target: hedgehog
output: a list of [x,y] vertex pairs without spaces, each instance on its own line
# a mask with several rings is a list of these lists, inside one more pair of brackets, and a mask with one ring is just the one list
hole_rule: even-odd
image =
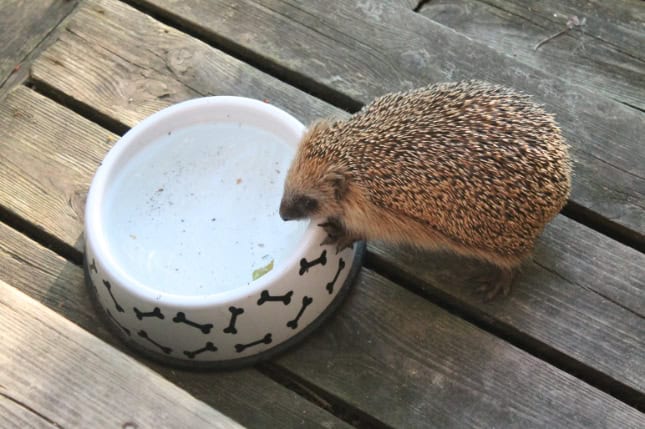
[[318,119],[308,129],[301,140],[286,177],[279,212],[282,220],[315,219],[328,235],[321,245],[334,244],[339,252],[359,240],[376,240],[433,250],[442,249],[486,261],[495,268],[487,277],[477,280],[486,300],[501,294],[507,295],[520,266],[531,254],[536,240],[546,225],[564,206],[569,196],[571,184],[571,166],[567,145],[553,115],[549,114],[528,95],[502,86],[479,81],[464,81],[436,84],[408,91],[387,94],[378,98],[347,119]]

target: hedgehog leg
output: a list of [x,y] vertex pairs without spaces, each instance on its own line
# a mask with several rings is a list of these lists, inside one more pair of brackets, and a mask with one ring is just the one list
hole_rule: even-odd
[[353,243],[360,239],[348,233],[337,218],[329,218],[326,222],[318,225],[324,229],[327,234],[327,236],[320,245],[330,245],[335,244],[337,253],[338,253],[347,248],[353,248]]
[[346,235],[345,230],[340,222],[337,218],[328,218],[326,222],[318,225],[318,226],[323,228],[327,234],[327,236],[321,245],[336,244],[342,236]]
[[517,273],[517,269],[497,267],[494,273],[487,276],[480,277],[475,280],[477,282],[481,285],[476,289],[478,293],[482,293],[484,296],[484,301],[486,302],[490,301],[500,295],[507,296],[510,292],[512,288],[512,283]]
[[346,249],[347,248],[352,248],[353,250],[353,246],[354,242],[358,241],[359,239],[353,236],[349,235],[342,235],[344,236],[340,237],[336,243],[336,252],[337,254]]

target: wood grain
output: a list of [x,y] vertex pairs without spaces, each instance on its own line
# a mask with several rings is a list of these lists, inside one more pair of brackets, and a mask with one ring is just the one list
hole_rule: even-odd
[[[645,110],[645,62],[617,50],[613,45],[596,38],[584,28],[580,31],[576,30],[552,40],[535,51],[534,47],[541,41],[566,28],[567,15],[559,15],[559,23],[546,18],[535,20],[536,13],[519,15],[499,8],[505,7],[504,2],[494,2],[490,5],[483,0],[434,0],[424,5],[421,11],[423,15],[472,39],[483,43],[501,53],[514,58],[534,68],[559,76],[575,85],[581,85],[620,102]],[[532,8],[545,6],[542,2],[533,2]]]
[[0,427],[9,429],[10,428],[26,428],[33,429],[38,428],[57,429],[55,425],[33,411],[25,407],[23,404],[17,403],[11,399],[0,394],[0,414],[3,418],[3,421],[0,421]]
[[[0,104],[0,167],[3,177],[3,184],[0,188],[0,203],[19,216],[29,221],[38,228],[49,232],[79,250],[82,248],[82,223],[85,197],[92,176],[107,151],[116,140],[116,136],[90,121],[82,120],[74,113],[65,109],[51,109],[56,104],[41,96],[36,95],[22,87],[7,96],[7,102]],[[59,222],[60,218],[72,219],[74,222]],[[20,127],[11,126],[20,122]],[[72,144],[81,141],[85,144]]]
[[483,0],[488,4],[546,26],[563,26],[569,16],[577,16],[581,19],[586,18],[587,22],[582,30],[585,34],[610,44],[617,50],[631,56],[640,61],[645,61],[645,53],[642,48],[645,44],[645,8],[640,0],[618,0],[610,2],[599,0],[547,0],[536,2],[529,0]]
[[[169,368],[157,364],[133,354],[110,334],[96,313],[84,283],[82,269],[0,222],[0,278],[100,339],[132,356],[195,397],[250,428],[278,427],[283,428],[318,427],[329,429],[349,429],[349,425],[276,383],[255,369],[231,372],[199,372]],[[3,405],[0,394],[0,410]],[[24,427],[18,424],[11,427]]]
[[[59,426],[90,427],[123,427],[129,421],[140,427],[175,427],[242,428],[238,424],[195,398],[129,357],[98,339],[71,322],[0,280],[0,323],[3,327],[2,344],[0,351],[0,396],[22,404]],[[18,420],[9,423],[20,427]]]
[[36,2],[27,2],[20,0],[0,0],[0,49],[0,87],[28,53],[32,50],[46,37],[61,20],[73,10],[78,1],[58,0],[40,0]]
[[363,270],[356,286],[342,310],[324,329],[320,330],[303,346],[284,356],[278,363],[320,387],[352,402],[362,410],[390,426],[403,428],[420,427],[461,428],[470,427],[639,427],[643,421],[642,414],[609,397],[597,398],[593,388],[568,375],[455,317],[368,270]]
[[[560,247],[565,255],[569,254],[566,249],[574,245],[577,236],[586,237],[586,244],[579,256],[573,251],[567,257],[572,266],[581,261],[589,266],[585,258],[589,255],[594,256],[595,271],[588,272],[584,270],[566,274],[574,286],[565,289],[566,296],[556,295],[551,298],[543,293],[539,285],[534,288],[526,288],[528,294],[516,297],[524,308],[530,309],[534,300],[544,302],[545,312],[552,318],[543,322],[544,314],[539,312],[532,314],[529,309],[522,313],[522,317],[517,316],[519,332],[533,338],[541,326],[545,327],[539,333],[539,340],[568,356],[573,356],[587,366],[600,370],[612,365],[612,359],[619,358],[614,362],[611,374],[621,383],[639,389],[643,382],[643,374],[638,372],[638,366],[630,363],[633,356],[642,350],[642,342],[628,342],[624,346],[620,330],[627,332],[632,326],[639,327],[634,321],[636,316],[623,308],[621,302],[627,302],[628,308],[633,308],[633,303],[629,303],[630,299],[638,296],[639,288],[634,286],[633,279],[625,274],[614,287],[608,287],[602,284],[607,278],[594,273],[607,272],[614,276],[621,276],[619,259],[625,247],[617,244],[597,254],[585,249],[596,241],[614,243],[572,222],[567,224],[571,232],[562,234],[556,233],[551,235],[544,245],[547,250]],[[140,23],[136,30],[144,34],[153,33],[165,33],[166,27],[143,18],[136,12],[119,4],[106,2],[100,15],[108,18],[114,14],[123,22],[129,13]],[[111,60],[118,63],[121,55],[130,55],[129,61],[137,61],[138,67],[144,69],[148,56],[142,51],[137,49],[136,36],[129,39],[118,39],[120,48],[115,45],[112,50],[121,49],[103,61],[107,64]],[[607,331],[607,348],[626,351],[624,361],[618,353],[598,354],[593,347],[586,347],[586,331],[578,331],[579,326],[590,325],[594,331],[601,332]],[[466,284],[460,270],[450,271],[465,262],[459,260],[451,266],[436,264],[427,269],[435,275],[441,275],[447,290],[452,283]],[[127,107],[118,91],[103,92],[101,97],[91,96],[91,102],[105,107],[106,111],[110,105]],[[560,300],[573,303],[579,301],[585,303],[584,311],[576,312],[577,318],[571,319],[567,313],[551,314],[561,306]],[[561,284],[568,284],[556,274],[542,273],[539,281],[547,282],[549,287],[561,294]],[[145,117],[143,112],[137,112],[134,107],[124,111],[117,109],[116,118],[133,123]],[[387,253],[382,255],[385,263],[400,266],[399,258],[406,258],[404,253]],[[496,313],[485,308],[484,313],[501,323],[507,316],[506,312],[513,308],[507,304],[503,311]],[[553,259],[545,263],[546,270],[561,272],[570,266],[558,264],[558,259]],[[92,77],[93,84],[86,83],[77,85],[89,87],[96,86],[111,87],[111,80]],[[411,265],[421,265],[426,259],[418,256],[402,259]],[[43,59],[40,74],[51,76],[47,64],[54,64],[48,59]],[[568,336],[561,336],[561,329],[552,331],[550,326],[563,323]],[[95,12],[81,10],[78,18],[91,19]],[[597,291],[616,298],[617,303],[613,304],[608,300],[602,300]],[[61,50],[56,53],[63,60],[62,55],[67,51],[67,59],[73,56],[73,50]],[[627,313],[625,322],[615,329],[612,324],[615,320],[619,321]],[[101,26],[101,33],[112,36],[109,29],[112,25]],[[74,224],[75,219],[60,218],[56,222]],[[91,25],[73,21],[76,29],[87,27]],[[458,302],[468,304],[468,298],[457,295]],[[66,84],[71,89],[74,85],[74,79],[69,77]],[[70,63],[66,66],[71,70],[76,70],[74,63]],[[68,49],[77,46],[69,39]],[[112,69],[103,76],[115,76]],[[299,105],[306,105],[307,101],[293,101]],[[144,92],[135,96],[141,98],[148,97]],[[11,127],[18,130],[22,127],[17,123]],[[304,115],[309,114],[305,110],[298,113]],[[83,141],[77,141],[79,145],[88,144]],[[597,308],[590,304],[601,303]],[[115,31],[120,34],[127,33],[126,31]],[[78,42],[81,46],[90,42]],[[89,55],[86,63],[92,63]],[[74,92],[81,97],[83,92]],[[97,7],[93,3],[87,7]],[[533,326],[529,329],[521,325]],[[611,258],[612,254],[616,254],[616,258]],[[113,24],[118,29],[118,22]],[[54,44],[51,49],[57,49]],[[171,35],[173,30],[168,30]],[[473,265],[473,270],[478,266]]]
[[574,360],[616,380],[642,394],[631,397],[645,405],[645,366],[642,361],[645,354],[645,255],[596,233],[560,215],[547,227],[543,236],[539,241],[532,262],[526,264],[516,281],[510,297],[483,304],[475,289],[471,279],[488,268],[483,264],[443,253],[427,252],[375,243],[368,247],[375,257],[372,265],[379,267],[391,275],[404,280],[426,294],[442,296],[445,301],[458,302],[461,309],[515,337],[524,336],[552,348]]
[[[253,97],[276,105],[308,122],[320,116],[333,115],[338,110],[232,57],[130,8],[116,1],[90,1],[79,10],[58,36],[57,42],[47,49],[33,65],[31,78],[51,86],[77,101],[92,108],[100,107],[100,111],[124,124],[131,126],[146,116],[179,101],[209,95],[231,95]],[[109,106],[104,102],[105,98],[113,101]]]
[[576,175],[573,186],[572,199],[582,206],[601,215],[607,223],[630,230],[638,243],[645,246],[645,178],[642,173],[645,155],[642,137],[645,133],[645,114],[566,80],[566,76],[558,76],[536,69],[491,49],[419,14],[388,2],[373,8],[365,6],[378,2],[341,0],[329,3],[277,0],[231,2],[204,0],[134,0],[138,4],[150,8],[169,19],[174,20],[233,52],[239,52],[269,66],[279,65],[281,73],[312,86],[324,86],[362,103],[389,91],[406,89],[438,81],[478,78],[510,86],[534,95],[536,100],[556,114],[565,136],[573,148]]
[[[639,413],[608,396],[456,318],[369,271],[365,271],[349,301],[334,319],[303,345],[287,353],[277,363],[308,383],[326,390],[393,427],[426,427],[430,425],[445,427],[485,426],[510,424],[557,427],[588,427],[637,427]],[[244,424],[243,419],[251,421],[249,427],[307,427],[344,428],[348,426],[328,416],[321,415],[297,397],[286,397],[260,374],[253,370],[219,373],[210,373],[172,370],[143,362],[202,400],[202,394],[210,399],[209,403]],[[84,288],[72,280],[81,270],[67,262],[0,223],[0,234],[6,238],[6,248],[0,252],[0,272],[23,283],[30,277],[45,290],[62,289],[74,302],[74,294],[84,294]],[[55,284],[39,280],[53,277],[51,273],[66,272]],[[59,412],[49,414],[38,408],[39,412],[62,425]],[[51,300],[47,305],[52,306],[66,317],[73,317],[68,307],[61,311]],[[468,404],[469,412],[455,412],[455,404]],[[9,387],[4,375],[0,375],[0,386]],[[560,401],[566,401],[568,407],[552,407]],[[97,353],[113,364],[114,360],[108,355]],[[603,404],[602,410],[594,406],[598,402]],[[96,371],[89,364],[87,371]],[[0,303],[5,295],[1,289]],[[48,340],[56,340],[46,333]],[[14,400],[25,400],[14,395]]]
[[[444,419],[456,426],[491,425],[492,421],[507,425],[517,421],[532,422],[533,416],[540,413],[553,426],[558,426],[555,416],[571,411],[571,415],[564,416],[561,425],[573,424],[570,420],[577,418],[585,424],[588,417],[599,425],[614,423],[629,427],[639,414],[610,398],[604,418],[590,404],[601,403],[605,405],[607,396],[531,357],[445,313],[446,327],[435,340],[432,323],[435,307],[408,293],[394,295],[371,299],[362,296],[346,307],[352,316],[346,318],[332,329],[324,329],[318,334],[326,338],[322,344],[313,339],[285,357],[284,368],[386,422],[420,424],[426,421],[440,422]],[[7,103],[43,104],[51,112],[43,129],[50,129],[50,133],[68,127],[69,118],[58,111],[64,109],[22,87],[7,99]],[[529,368],[538,367],[535,378],[524,378],[522,387],[530,393],[518,393],[519,382],[502,370],[506,367],[514,369],[522,366],[526,361]],[[448,389],[444,385],[426,390],[434,374],[423,367],[438,361],[446,363],[439,375],[449,380]],[[64,229],[80,230],[79,220],[64,213],[46,222],[61,223]],[[78,147],[60,148],[59,158],[71,156],[93,140],[86,138],[78,141],[70,139],[68,145]],[[591,324],[597,317],[601,328],[607,318],[592,307],[582,309],[580,317]],[[141,19],[141,15],[124,8],[139,25],[123,32],[151,31],[149,21]],[[6,135],[20,134],[25,118],[16,117],[7,121],[9,129]],[[569,288],[567,299],[574,302],[582,294],[596,294],[583,288]],[[494,379],[473,378],[484,387],[472,387],[465,375],[471,376],[480,370]],[[104,93],[111,96],[92,102],[108,104],[122,102],[118,91]],[[39,206],[41,198],[60,198],[57,188],[50,186],[51,196],[45,191],[32,200]],[[494,353],[481,354],[481,347],[470,348],[471,342],[489,345],[494,340]],[[470,328],[466,332],[455,336],[459,344],[455,345],[450,340],[452,333],[448,327],[455,324],[457,334],[464,324]],[[564,282],[557,275],[543,275],[539,281],[551,282],[556,287]],[[381,278],[373,275],[358,287],[368,291]],[[520,296],[513,304],[531,307],[534,296]],[[547,316],[560,321],[558,302],[554,301]],[[453,417],[455,403],[468,403],[464,414]],[[399,320],[405,321],[403,338],[393,334]],[[466,354],[472,357],[471,370],[461,373]],[[387,294],[389,289],[401,289],[386,281],[377,291]],[[375,336],[367,338],[372,344],[363,342],[361,332],[368,330]],[[108,54],[102,51],[108,60],[117,61],[122,52]],[[554,410],[547,408],[564,403],[573,403],[573,407],[561,410],[559,406]],[[137,56],[141,54],[134,43],[125,47]],[[132,115],[133,121],[146,115],[140,111],[137,117],[131,108],[125,115]],[[300,92],[302,99],[293,101],[308,106],[307,97]],[[595,261],[598,271],[604,270],[603,260]],[[530,402],[537,402],[532,411],[524,412]],[[2,203],[10,207],[18,203],[8,199]],[[375,313],[386,312],[381,323]],[[520,362],[513,365],[507,360],[508,356]],[[460,393],[459,386],[466,386],[467,394]],[[359,326],[352,317],[365,321]],[[117,4],[106,3],[112,8],[123,7]],[[450,280],[451,272],[440,272]],[[98,14],[110,16],[110,9]],[[501,313],[496,317],[503,321],[506,315]],[[584,332],[580,332],[578,339],[584,341]],[[76,65],[72,62],[68,70],[75,70]],[[34,139],[46,142],[48,138],[38,137]],[[524,366],[521,375],[531,371]],[[626,419],[622,422],[603,419]],[[597,362],[584,362],[593,367]],[[38,154],[26,153],[27,158]],[[412,324],[410,317],[414,317],[416,325]],[[128,102],[120,104],[128,109]],[[531,400],[539,396],[547,399]],[[495,404],[491,412],[488,404]],[[465,397],[471,402],[460,402]],[[106,76],[112,70],[103,70]],[[307,115],[306,109],[298,115]],[[363,300],[368,309],[361,307]],[[407,346],[418,343],[417,348]],[[539,325],[540,319],[532,319]],[[346,349],[344,355],[337,352]],[[87,3],[92,8],[96,3]]]

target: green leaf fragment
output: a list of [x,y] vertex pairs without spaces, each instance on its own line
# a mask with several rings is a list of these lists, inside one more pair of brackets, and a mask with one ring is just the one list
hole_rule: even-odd
[[252,278],[254,281],[258,279],[266,274],[272,270],[274,265],[274,260],[272,259],[268,264],[263,267],[257,269],[253,271],[252,276]]

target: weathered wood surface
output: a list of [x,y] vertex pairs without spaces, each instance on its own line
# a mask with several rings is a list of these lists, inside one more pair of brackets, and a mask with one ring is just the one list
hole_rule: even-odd
[[468,263],[454,255],[416,251],[404,248],[376,244],[369,247],[376,259],[371,265],[386,266],[387,273],[406,281],[425,293],[433,295],[440,294],[444,300],[458,303],[460,309],[487,323],[491,323],[499,330],[516,338],[529,338],[565,354],[579,364],[586,365],[641,393],[631,397],[645,406],[645,366],[642,361],[645,354],[645,255],[605,237],[560,215],[547,228],[536,249],[533,262],[527,263],[515,282],[512,296],[483,305],[470,280],[486,267],[476,262]]
[[[615,0],[610,2],[601,0],[543,0],[538,2],[531,0],[482,0],[491,5],[545,26],[562,26],[569,16],[585,17],[587,21],[582,31],[587,35],[612,45],[616,51],[625,53],[641,61],[645,61],[645,52],[643,48],[645,44],[645,7],[641,0]],[[579,33],[574,37],[580,37]]]
[[[65,110],[56,106],[53,102],[46,100],[30,91],[26,89],[22,88],[15,92],[8,100],[8,105],[11,106],[17,105],[21,106],[21,110],[29,110],[28,107],[32,104],[37,104],[45,106],[44,109],[54,113],[50,113],[47,120],[49,123],[41,126],[45,130],[49,130],[47,133],[57,132],[56,128],[64,129],[70,126],[69,123],[73,119],[63,114],[57,113],[57,110]],[[375,404],[363,403],[360,397],[353,397],[347,394],[352,392],[350,385],[356,384],[351,378],[347,377],[344,378],[346,385],[337,388],[339,389],[332,391],[332,394],[338,396],[364,410],[376,413],[378,410],[372,410],[373,405]],[[67,148],[63,147],[59,149],[58,157],[62,159],[73,158],[75,153],[79,153],[81,148],[88,144],[92,144],[94,140],[89,137],[81,140],[71,139],[67,139],[66,143]],[[80,219],[73,217],[66,218],[64,215],[56,219],[55,222],[69,225],[76,224],[76,230],[80,233]],[[334,375],[329,373],[329,369],[327,369],[330,363],[325,360],[318,360],[320,377],[334,377]],[[290,362],[286,369],[297,374],[302,376],[308,374],[309,368],[305,371],[302,367],[295,363]],[[13,118],[13,122],[9,124],[15,134],[20,131],[14,131],[20,128],[20,122],[28,119],[19,115],[16,117],[10,116]],[[397,307],[397,303],[393,303],[393,308],[384,309],[384,311],[391,312],[395,314],[404,313],[408,311],[406,308]],[[392,359],[401,351],[397,350],[396,352],[384,357],[385,358]],[[52,190],[51,192],[44,192],[40,195],[55,194],[61,191]],[[425,344],[420,344],[420,347],[432,347],[432,342]],[[478,335],[476,335],[469,340],[473,342],[478,342]],[[370,288],[373,281],[371,277],[365,288]],[[41,119],[33,118],[30,120],[34,123],[38,123],[38,121],[44,121]],[[391,389],[401,389],[401,385],[393,385]],[[38,141],[47,141],[46,137],[39,137]],[[508,393],[508,391],[498,393],[502,397]],[[477,417],[485,421],[489,417],[483,416]],[[592,313],[587,320],[598,316]],[[425,415],[423,411],[416,418],[420,418]],[[312,354],[321,353],[320,349],[312,352]],[[89,180],[90,174],[88,177],[82,182],[87,183]],[[447,403],[442,406],[446,407],[445,413],[447,413],[448,404]],[[468,348],[469,343],[465,342],[463,347]],[[425,381],[422,377],[419,381],[425,385]],[[551,278],[555,283],[560,282],[560,280]],[[27,158],[38,155],[36,154],[29,154]],[[10,208],[12,203],[8,200],[7,204]],[[347,351],[353,355],[354,353],[351,349]],[[353,338],[350,342],[357,341],[357,338]],[[489,337],[484,334],[478,334],[487,338]],[[384,412],[382,409],[380,413],[374,415],[380,415]],[[87,122],[79,119],[76,122]],[[503,366],[507,366],[507,362],[503,362]],[[537,386],[541,384],[537,382],[533,383]],[[435,391],[435,395],[439,396],[441,395]],[[33,109],[29,111],[37,112],[37,110]],[[426,400],[432,402],[427,396]],[[526,357],[530,360],[535,358]],[[345,359],[339,358],[342,362]],[[74,244],[74,240],[69,244]],[[368,363],[364,363],[361,368]],[[317,385],[319,382],[315,378]],[[63,195],[62,200],[66,199]],[[393,377],[398,376],[394,373]],[[61,198],[59,195],[55,198]],[[424,323],[422,320],[418,323]],[[458,321],[455,323],[464,323]],[[107,150],[106,146],[103,150]],[[424,302],[420,298],[419,301]],[[507,352],[503,352],[502,356]],[[487,365],[491,365],[490,361]],[[381,403],[380,408],[383,408]],[[504,347],[511,347],[507,345]],[[68,162],[74,162],[73,160]],[[362,353],[356,353],[359,355]],[[307,347],[306,345],[302,347]],[[488,394],[493,394],[489,392]],[[475,330],[473,331],[480,332]]]
[[0,415],[3,419],[3,422],[0,422],[0,427],[4,427],[21,428],[38,428],[57,429],[54,424],[49,422],[37,414],[6,397],[0,394]]
[[[19,216],[80,250],[83,245],[81,236],[84,201],[92,175],[116,137],[104,129],[89,121],[78,121],[74,113],[65,109],[52,109],[54,102],[44,103],[20,95],[26,93],[25,88],[18,88],[15,93],[10,93],[6,99],[14,101],[0,103],[0,169],[4,180],[0,188],[0,203]],[[20,129],[12,128],[11,123],[21,123]],[[75,222],[60,222],[61,218],[71,219]],[[83,146],[72,142],[86,142]]]
[[[636,428],[638,413],[610,398],[610,404],[605,404],[606,397],[570,376],[566,375],[479,331],[463,321],[456,321],[453,317],[367,270],[357,292],[334,321],[304,345],[285,355],[279,363],[288,369],[299,368],[298,375],[353,402],[363,410],[396,427],[424,427],[431,424],[452,427],[490,422],[551,426],[556,427],[570,423],[567,413],[582,415],[581,426],[589,419],[600,418],[595,427],[611,427],[614,423]],[[349,427],[310,409],[303,409],[303,399],[283,397],[254,370],[229,373],[198,373],[160,368],[162,374],[195,396],[195,386],[201,395],[216,397],[235,395],[220,403],[231,408],[234,413],[215,404],[217,409],[245,424],[242,418],[250,421],[249,427],[264,427],[276,423],[280,427]],[[80,311],[92,310],[74,295],[85,295],[80,269],[7,227],[0,224],[0,234],[6,238],[0,257],[0,271],[16,278],[20,283],[19,289],[38,284],[50,295],[47,303],[72,321]],[[546,384],[558,392],[556,401],[566,401],[568,405],[561,411],[539,410],[555,398],[526,386],[537,383]],[[567,395],[579,395],[587,400],[601,401],[609,408],[598,410],[603,416],[590,415],[589,410],[576,408],[579,401]],[[469,412],[454,412],[454,401],[468,403]],[[301,420],[276,419],[276,415],[301,413]],[[524,407],[511,403],[504,396],[525,398]],[[510,389],[521,390],[522,394],[506,395]],[[480,359],[480,347],[486,350],[486,359]],[[91,326],[91,332],[99,336],[104,335]],[[504,366],[498,367],[499,356],[503,356]],[[43,300],[42,290],[36,299]],[[462,368],[468,369],[462,379]],[[245,385],[245,389],[236,388],[238,384]]]
[[[505,425],[521,425],[559,427],[637,427],[641,414],[603,393],[457,318],[366,269],[348,302],[334,319],[303,345],[287,353],[276,364],[378,419],[394,427],[451,427]],[[73,321],[79,313],[92,311],[82,283],[81,269],[1,224],[0,233],[5,239],[0,254],[0,271],[19,282],[18,288],[26,290]],[[222,402],[248,420],[255,427],[264,427],[272,421],[282,427],[302,427],[292,422],[280,422],[276,415],[302,413],[300,423],[311,427],[316,423],[321,427],[348,427],[323,415],[301,411],[302,399],[284,397],[252,370],[229,373],[198,373],[160,368],[162,374],[195,396],[195,392],[215,398],[233,393],[240,402],[236,407],[231,399]],[[93,335],[104,336],[103,328],[96,329],[97,321],[82,321],[89,324]],[[467,404],[468,411],[455,412],[454,403]],[[216,408],[241,422],[246,423],[225,408]],[[0,375],[0,385],[8,385]],[[568,407],[552,406],[566,402]],[[596,407],[596,402],[602,402],[603,408]]]
[[[148,115],[179,101],[201,96],[216,95],[249,96],[265,100],[301,117],[308,122],[320,116],[332,114],[338,110],[312,97],[303,98],[303,92],[170,27],[161,25],[150,17],[114,1],[90,1],[81,8],[58,36],[57,42],[43,53],[32,68],[32,79],[50,85],[77,101],[94,109],[96,105],[107,108],[100,111],[124,124],[132,125]],[[109,106],[100,101],[106,97],[120,102]]]
[[[250,369],[232,372],[198,372],[165,367],[134,355],[139,360],[192,395],[248,427],[259,428],[271,427],[284,428],[318,427],[328,429],[349,429],[348,424],[310,403],[293,392],[277,384],[256,370]],[[129,353],[107,330],[95,311],[84,283],[82,269],[57,255],[0,222],[0,278],[69,319],[97,337]],[[29,427],[11,423],[13,427]]]
[[[275,362],[282,369],[390,426],[410,427],[434,425],[444,427],[496,426],[598,427],[641,427],[643,415],[597,390],[457,318],[368,270],[339,316],[307,342]],[[373,246],[372,257],[386,260],[384,266],[414,280],[419,289],[452,297],[459,304],[493,324],[551,347],[598,372],[613,362],[615,369],[609,376],[634,389],[642,388],[643,313],[642,256],[571,221],[559,219],[549,228],[539,246],[535,265],[530,265],[511,299],[484,306],[473,299],[463,273],[477,266],[446,256],[406,254],[405,250]],[[269,99],[304,120],[339,111],[116,2],[89,2],[34,68],[34,80],[129,127],[163,106],[196,95],[225,92]],[[0,193],[0,204],[71,246],[80,250],[81,219],[78,210],[63,207],[78,188],[76,199],[81,202],[91,173],[75,167],[87,146],[90,154],[85,161],[94,169],[114,136],[27,89],[19,87],[0,108],[0,148],[4,156],[9,141],[25,147],[22,160],[15,149],[11,160],[1,165],[3,184],[10,181],[14,193]],[[0,271],[20,280],[20,286],[79,324],[90,323],[91,307],[85,305],[80,270],[4,226],[0,235],[13,237],[0,253]],[[306,413],[289,412],[291,397],[305,402],[294,394],[277,396],[280,405],[274,413],[269,404],[273,392],[252,395],[267,385],[279,393],[284,389],[254,371],[212,376],[159,370],[165,376],[244,424],[236,415],[248,412],[249,402],[258,403],[252,414],[263,414],[279,427],[294,427],[300,416],[305,425],[321,422],[320,414],[305,420]],[[41,268],[36,262],[45,254],[59,259],[59,269]],[[407,268],[405,264],[426,259],[432,263],[428,270]],[[46,158],[53,155],[54,167],[37,174],[28,167],[48,168]],[[360,2],[369,13],[380,13],[374,2]],[[74,170],[70,182],[58,184],[68,168]],[[216,405],[218,400],[230,405],[234,413]],[[47,214],[46,206],[62,208],[61,212]],[[51,277],[61,272],[57,287],[52,286]],[[257,427],[263,427],[259,417],[248,419]],[[244,387],[226,391],[241,379]],[[66,144],[56,146],[55,137],[64,138]],[[234,406],[235,397],[248,402]],[[27,144],[29,137],[42,143]],[[14,163],[21,168],[4,169]],[[39,284],[29,278],[44,278]],[[64,295],[73,294],[68,304]],[[291,423],[280,426],[281,418]],[[464,404],[456,413],[455,404]]]
[[[484,0],[434,0],[422,6],[420,13],[433,20],[473,39],[484,43],[497,51],[512,57],[532,67],[556,75],[572,84],[586,87],[606,96],[645,111],[645,61],[619,51],[611,44],[595,37],[595,35],[587,32],[587,28],[575,29],[544,44],[537,51],[533,48],[541,41],[566,28],[567,15],[560,14],[555,22],[552,15],[548,18],[536,11],[530,9],[541,8],[543,14],[550,8],[542,2],[533,2],[529,5],[529,13],[522,15],[505,11],[508,2],[501,1],[490,4]],[[645,26],[640,32],[645,34]],[[553,12],[560,11],[559,6]],[[581,20],[583,15],[577,15]]]
[[139,4],[191,28],[213,42],[291,76],[298,82],[339,92],[349,98],[363,102],[389,91],[409,88],[437,81],[478,78],[518,88],[531,94],[557,116],[577,162],[572,198],[578,204],[598,213],[613,226],[629,230],[639,244],[645,245],[645,178],[642,173],[645,155],[642,137],[645,133],[645,114],[551,74],[538,70],[491,49],[402,6],[389,2],[340,0],[329,3],[273,0],[236,2],[201,0],[186,2],[179,0],[134,0]]
[[626,425],[642,426],[644,415],[638,412],[614,419],[628,410],[620,402],[612,412],[597,403],[596,394],[590,386],[524,353],[495,337],[483,333],[473,326],[368,270],[363,270],[355,289],[338,316],[303,345],[277,361],[300,376],[343,398],[351,399],[357,407],[391,426],[404,428],[415,427],[610,427]]
[[[282,428],[317,427],[328,429],[348,429],[349,425],[276,383],[254,369],[231,372],[196,372],[165,367],[133,355],[140,361],[197,398],[249,428],[277,427]],[[0,222],[0,279],[14,286],[22,292],[62,315],[98,338],[130,354],[128,350],[111,335],[96,313],[84,283],[82,269],[5,225]]]
[[0,87],[20,64],[24,57],[28,55],[30,51],[34,49],[76,5],[77,1],[63,0],[41,0],[34,2],[28,2],[21,0],[0,0]]
[[[137,427],[171,427],[242,428],[237,423],[198,400],[129,357],[90,334],[68,320],[0,280],[0,324],[3,328],[0,352],[0,398],[7,399],[42,417],[44,423],[51,423],[59,427],[127,427],[128,422]],[[24,419],[19,416],[13,421],[5,420],[15,414],[9,414],[0,423],[4,427],[19,427]]]
[[[425,281],[472,307],[481,307],[480,313],[500,323],[511,326],[528,335],[595,369],[606,371],[620,383],[638,389],[645,387],[645,374],[642,367],[634,363],[645,349],[642,336],[634,340],[622,333],[638,329],[642,321],[642,289],[639,285],[638,268],[631,272],[622,269],[620,260],[631,261],[634,267],[645,266],[643,256],[573,222],[561,220],[547,228],[547,239],[542,241],[545,252],[560,255],[546,260],[544,268],[535,267],[536,274],[528,273],[519,281],[517,295],[500,307],[482,306],[470,292],[472,288],[458,267],[464,264],[463,260],[455,259],[449,265],[435,264],[426,273],[418,262],[434,256],[424,258],[408,256],[402,251],[384,247],[373,248],[387,266],[401,267],[402,261],[407,261],[406,270],[418,265],[416,274],[442,276],[442,281]],[[190,39],[117,3],[103,2],[99,14],[96,3],[89,3],[70,24],[75,34],[66,31],[34,66],[34,75],[51,85],[61,87],[74,98],[90,104],[103,113],[131,127],[147,113],[147,109],[140,110],[140,104],[127,102],[129,97],[145,101],[154,97],[142,87],[139,93],[125,93],[115,89],[99,91],[98,97],[94,88],[117,88],[121,85],[127,86],[152,67],[159,71],[156,78],[160,86],[176,77],[156,62],[161,54],[142,47],[139,41],[148,39],[150,34],[162,34],[169,38],[160,40],[165,49],[179,45],[190,51]],[[312,97],[299,93],[300,99],[290,99],[280,93],[281,84],[267,77],[258,87],[242,88],[247,94],[259,98],[269,90],[282,106],[302,119],[312,116],[305,106]],[[203,48],[205,53],[184,60],[184,66],[191,71],[213,55],[213,48]],[[581,314],[574,307],[553,317],[551,308],[558,308],[561,301],[584,304],[585,311]],[[586,338],[593,332],[603,332],[604,353],[599,353],[595,343]],[[58,219],[57,225],[64,224],[80,236],[81,228],[74,219]],[[134,18],[139,23],[136,34],[119,28],[119,22],[124,23]],[[578,239],[604,244],[596,249],[591,245],[572,248]],[[229,86],[226,75],[210,77],[219,86]],[[100,44],[102,40],[114,40],[102,51],[92,48],[93,44]],[[529,312],[534,300],[544,303],[541,311]],[[334,110],[330,107],[313,104],[317,111]],[[97,13],[103,18],[102,24],[93,24]],[[197,79],[198,84],[208,90],[207,82]],[[569,287],[564,289],[562,276],[568,280]],[[65,64],[61,71],[57,61]],[[98,27],[96,34],[89,26]],[[188,95],[179,91],[177,97]],[[590,267],[588,259],[596,260]],[[91,73],[98,68],[102,73]],[[242,73],[236,79],[244,79]],[[567,336],[560,335],[566,329]]]

